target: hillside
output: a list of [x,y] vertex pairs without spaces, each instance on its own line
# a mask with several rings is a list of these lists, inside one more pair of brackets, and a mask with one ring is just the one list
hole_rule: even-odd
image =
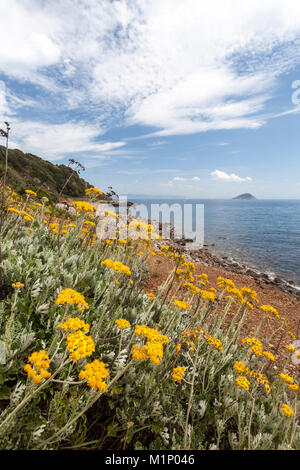
[[[11,184],[16,191],[22,194],[25,189],[32,189],[46,195],[49,194],[54,202],[72,172],[74,174],[64,189],[63,195],[71,197],[81,197],[85,195],[84,190],[91,185],[82,178],[80,178],[76,172],[64,164],[57,165],[29,153],[24,153],[17,149],[10,149],[8,159],[8,184]],[[0,177],[2,177],[5,163],[5,147],[0,146]]]

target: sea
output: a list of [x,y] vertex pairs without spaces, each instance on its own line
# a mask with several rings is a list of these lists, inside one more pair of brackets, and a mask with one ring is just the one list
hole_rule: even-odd
[[[252,200],[220,199],[175,199],[164,198],[156,199],[134,197],[130,196],[130,201],[134,203],[131,209],[132,214],[144,216],[146,206],[150,219],[152,205],[169,204],[167,205],[179,204],[183,210],[186,205],[192,205],[194,213],[191,217],[191,227],[195,232],[196,224],[195,209],[197,205],[204,209],[204,243],[210,251],[221,257],[226,256],[230,259],[247,266],[257,271],[266,273],[271,277],[279,277],[287,281],[291,280],[300,287],[300,200],[270,200],[256,199]],[[176,219],[164,220],[163,215],[159,217],[161,222],[171,222],[176,226]],[[184,233],[184,236],[189,237],[191,233]]]

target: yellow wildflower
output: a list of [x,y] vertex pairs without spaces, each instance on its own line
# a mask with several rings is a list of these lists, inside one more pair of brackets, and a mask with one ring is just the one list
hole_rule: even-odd
[[120,318],[116,320],[115,321],[115,322],[117,325],[119,329],[125,329],[130,328],[131,325],[129,321],[128,321],[124,319]]
[[105,266],[112,269],[117,273],[121,272],[122,273],[128,275],[126,276],[131,276],[131,271],[129,267],[120,262],[111,260],[112,259],[107,259],[101,262],[101,266]]
[[280,315],[279,315],[277,310],[273,307],[270,305],[262,305],[261,307],[260,305],[260,309],[265,312],[271,313],[272,314],[277,318],[279,319],[280,317]]
[[58,305],[66,304],[71,305],[77,305],[78,310],[82,311],[89,308],[89,306],[85,300],[84,296],[73,289],[68,288],[63,290],[62,290],[58,296],[56,301],[55,304]]
[[173,302],[174,306],[184,310],[187,310],[191,308],[191,305],[187,302],[186,301],[174,300]]
[[90,325],[85,323],[84,320],[82,320],[78,318],[74,318],[70,317],[68,320],[63,323],[59,323],[57,327],[62,329],[66,331],[71,330],[77,330],[82,329],[87,332],[90,330]]
[[283,413],[289,417],[293,416],[294,414],[293,410],[288,406],[290,405],[284,404],[283,403],[281,410]]
[[13,283],[12,286],[13,287],[17,289],[22,288],[20,287],[24,287],[24,284],[20,282],[15,282],[17,283]]
[[91,388],[105,392],[107,388],[107,384],[103,381],[108,377],[109,373],[106,367],[105,363],[96,359],[92,362],[85,365],[84,369],[79,373],[79,379],[84,380],[82,379],[87,379],[87,385]]
[[180,383],[185,373],[186,368],[182,366],[178,366],[175,368],[173,368],[173,372],[172,377],[173,381]]
[[33,353],[28,357],[28,363],[24,367],[25,373],[27,371],[28,377],[33,379],[35,383],[39,384],[43,379],[47,379],[52,375],[48,371],[50,364],[50,360],[45,350],[41,350]]
[[25,192],[29,195],[37,196],[37,195],[34,191],[30,190],[25,190]]
[[244,376],[239,376],[235,379],[236,385],[240,388],[244,388],[245,390],[249,390],[249,387],[250,383],[246,377]]
[[93,341],[91,337],[85,335],[80,329],[74,333],[69,333],[66,339],[67,341],[67,348],[70,353],[70,358],[73,362],[77,362],[80,359],[92,355],[95,350],[95,346]]
[[292,377],[287,373],[288,374],[281,373],[280,376],[284,381],[290,384],[292,384],[294,381],[293,377]]
[[147,296],[152,300],[156,299],[155,298],[155,295],[152,293],[146,293]]
[[86,195],[103,195],[103,193],[100,189],[93,187],[86,189],[85,190]]

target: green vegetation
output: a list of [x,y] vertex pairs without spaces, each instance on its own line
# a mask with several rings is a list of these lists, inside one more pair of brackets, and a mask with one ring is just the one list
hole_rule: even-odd
[[[74,197],[83,197],[85,194],[85,189],[91,186],[84,179],[80,178],[76,171],[69,167],[63,164],[57,165],[29,153],[24,153],[17,149],[9,150],[8,158],[8,167],[7,182],[14,187],[15,191],[20,194],[24,193],[25,189],[31,189],[38,193],[40,197],[45,196],[49,198],[50,195],[51,200],[56,201],[58,196],[67,180],[72,176],[66,185],[63,191],[63,196]],[[3,176],[5,161],[5,147],[0,146],[0,177]]]
[[[289,372],[290,356],[296,349],[290,345],[285,366],[267,349],[273,337],[260,337],[262,323],[272,321],[281,338],[276,349],[282,348],[295,337],[286,322],[272,306],[260,305],[261,321],[252,336],[243,338],[242,330],[249,312],[258,301],[256,292],[245,287],[238,289],[231,280],[219,277],[217,289],[212,288],[205,273],[196,275],[195,265],[167,246],[155,249],[148,237],[151,226],[135,221],[137,238],[96,239],[96,222],[103,223],[110,217],[119,218],[111,213],[99,221],[92,217],[91,204],[83,203],[75,223],[65,219],[56,219],[43,199],[41,204],[30,191],[24,200],[11,191],[7,197],[9,204],[2,231],[3,279],[7,289],[0,303],[0,449],[150,449],[300,449],[300,437],[298,417],[299,401],[299,385]],[[164,257],[169,267],[169,276],[155,294],[145,291],[140,287],[152,260],[159,263]]]

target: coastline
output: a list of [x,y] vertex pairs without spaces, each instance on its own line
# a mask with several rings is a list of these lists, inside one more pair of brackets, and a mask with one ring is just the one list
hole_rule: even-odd
[[[155,239],[152,240],[153,244],[158,247],[165,245],[171,246],[178,252],[183,254],[188,260],[192,261],[196,264],[201,264],[209,268],[216,268],[228,272],[228,278],[232,273],[244,276],[254,281],[258,285],[264,284],[271,287],[276,288],[290,295],[300,301],[300,287],[294,281],[285,279],[281,277],[262,271],[257,268],[238,261],[225,254],[216,253],[205,244],[201,248],[193,249],[189,248],[189,245],[193,240],[186,238],[179,239],[175,238],[175,227],[170,223],[166,223],[134,216],[132,216],[128,209],[127,218],[128,222],[136,220],[146,224],[152,224],[156,233],[162,234],[165,233],[170,233],[170,238],[163,238],[159,241]],[[99,203],[95,204],[99,212],[100,217],[103,216],[104,211],[110,203]],[[110,228],[114,229],[116,227],[113,221]],[[110,204],[115,208],[119,207],[119,204]],[[130,206],[136,204],[130,202]]]
[[[172,240],[171,245],[178,251],[186,256],[187,258],[195,263],[200,263],[209,267],[219,268],[229,272],[245,276],[255,281],[255,283],[259,284],[263,283],[272,287],[275,287],[292,296],[299,300],[300,300],[300,287],[293,283],[293,281],[289,281],[277,276],[273,276],[264,272],[262,272],[243,263],[241,263],[225,255],[221,256],[216,254],[205,246],[202,248],[196,250],[192,250],[186,247],[187,243],[185,240]],[[168,240],[164,240],[166,243]]]

